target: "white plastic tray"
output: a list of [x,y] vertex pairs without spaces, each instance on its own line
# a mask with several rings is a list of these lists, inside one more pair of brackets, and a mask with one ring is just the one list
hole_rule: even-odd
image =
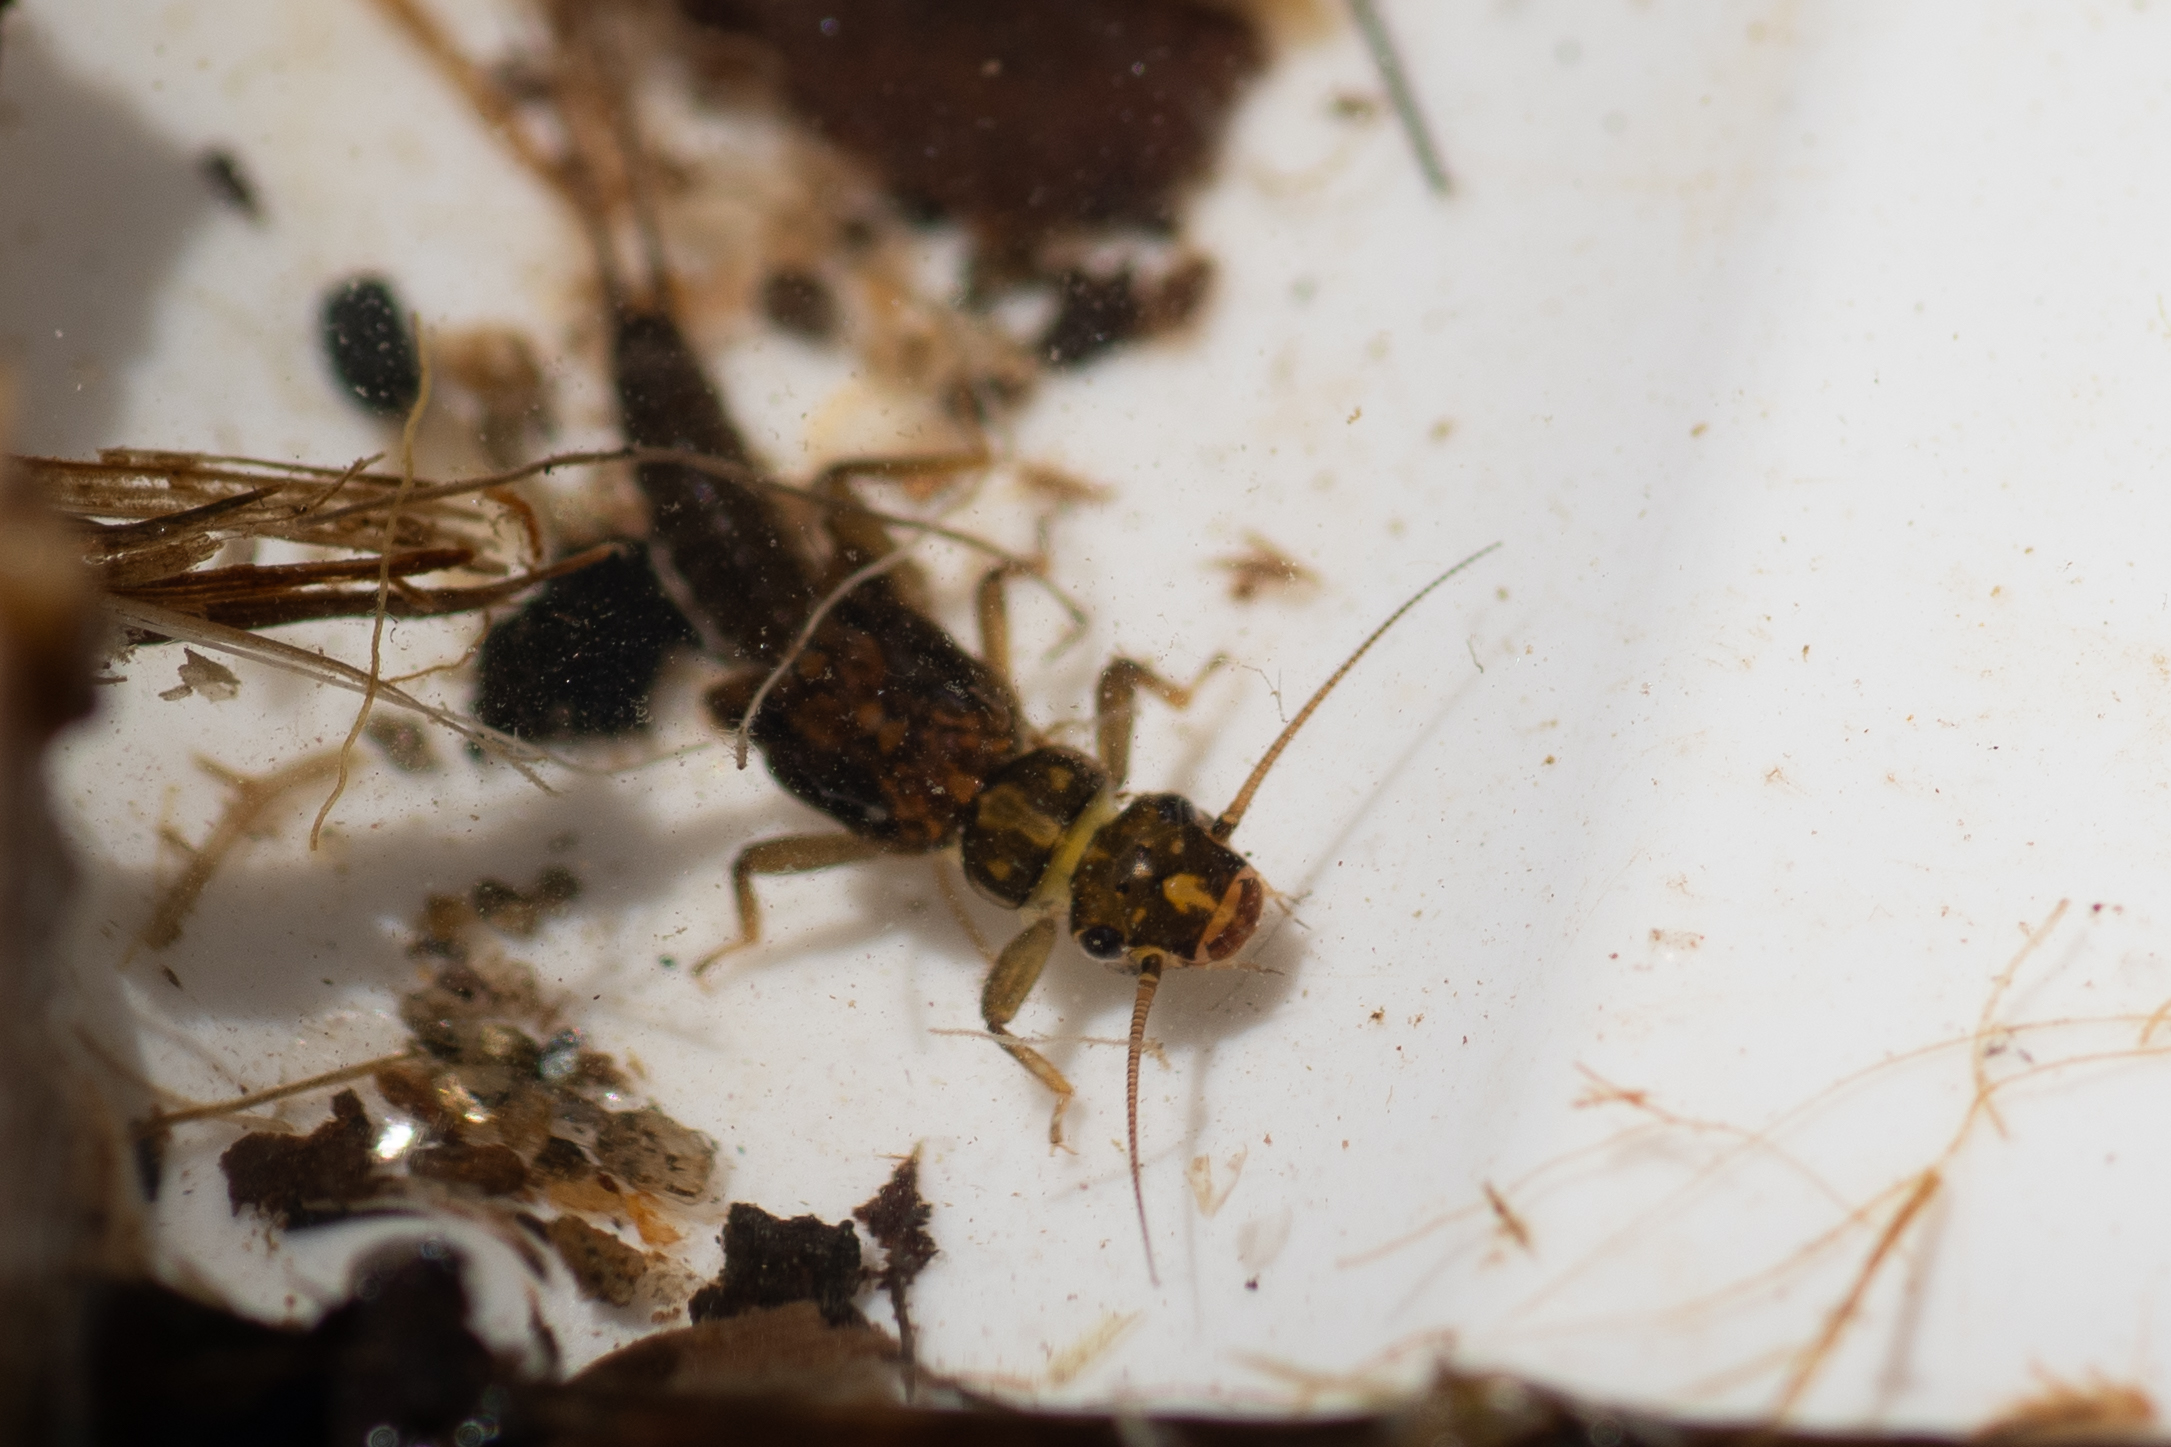
[[[1185,674],[1218,649],[1240,660],[1185,718],[1149,710],[1133,778],[1221,804],[1293,704],[1409,589],[1481,543],[1507,545],[1384,642],[1287,758],[1239,838],[1296,909],[1247,974],[1174,978],[1161,995],[1141,1117],[1162,1285],[1149,1286],[1124,1173],[1120,1050],[1054,1046],[1080,1087],[1070,1156],[1047,1153],[1041,1092],[972,1029],[981,968],[919,862],[767,887],[775,939],[701,988],[657,964],[722,937],[730,854],[807,816],[715,751],[545,795],[457,755],[426,779],[368,769],[312,858],[303,802],[215,881],[180,945],[114,973],[160,877],[159,826],[199,836],[220,800],[190,755],[262,770],[343,735],[352,701],[252,672],[237,703],[160,702],[175,661],[141,653],[62,752],[57,780],[85,870],[78,1018],[168,1087],[205,1100],[390,1048],[404,928],[426,893],[570,862],[589,892],[528,954],[668,1110],[723,1142],[720,1197],[841,1217],[920,1139],[942,1257],[918,1288],[925,1356],[939,1368],[1051,1402],[1312,1404],[1421,1378],[1434,1350],[1682,1411],[1770,1412],[1907,1201],[1917,1206],[1794,1412],[1813,1423],[1968,1428],[2050,1379],[2161,1382],[2171,1348],[2162,1059],[2136,1049],[2171,980],[2159,896],[2171,826],[2171,504],[2159,478],[2167,391],[2165,15],[2136,7],[1580,5],[1389,8],[1458,185],[1430,196],[1391,120],[1338,117],[1335,97],[1381,93],[1356,35],[1338,27],[1284,56],[1248,102],[1191,230],[1223,268],[1200,334],[1050,381],[1016,427],[1015,448],[1121,491],[1058,527],[1055,572],[1092,610],[1089,641],[1023,679],[1036,718],[1083,717],[1097,660],[1120,649]],[[364,5],[23,2],[0,58],[0,337],[26,379],[18,446],[71,454],[119,442],[341,462],[386,444],[330,390],[312,333],[319,290],[359,268],[392,273],[433,328],[486,320],[522,326],[557,355],[566,445],[609,436],[601,384],[571,359],[589,311],[577,235]],[[279,1243],[228,1216],[206,1127],[157,1210],[162,1255],[261,1312],[305,1315],[335,1289],[354,1233]],[[781,465],[800,465],[823,413],[868,405],[834,365],[748,326],[714,357],[737,413]],[[1129,981],[1066,954],[1019,1024],[1056,1038],[1122,1034]],[[1320,573],[1317,592],[1235,606],[1210,563],[1253,529]],[[261,227],[214,204],[191,169],[208,144],[234,147],[264,193]],[[564,1290],[550,1304],[574,1364],[641,1327],[583,1314]],[[2066,913],[1978,1029],[2000,973],[2062,899]],[[458,630],[400,626],[395,667],[458,648]],[[1185,1177],[1199,1157],[1226,1198],[1206,1215]],[[2005,1086],[1962,1138],[1977,1069]],[[1519,1245],[1484,1204],[1489,1182],[1529,1231]],[[367,649],[354,626],[312,634],[350,658]],[[1017,529],[1021,505],[994,496],[979,521]],[[1052,640],[1059,620],[1027,606],[1021,636]]]

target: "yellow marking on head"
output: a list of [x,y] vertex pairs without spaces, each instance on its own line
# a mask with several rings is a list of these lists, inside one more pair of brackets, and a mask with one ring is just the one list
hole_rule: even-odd
[[1213,913],[1220,902],[1206,891],[1199,876],[1191,873],[1170,875],[1162,884],[1162,893],[1170,904],[1187,913]]

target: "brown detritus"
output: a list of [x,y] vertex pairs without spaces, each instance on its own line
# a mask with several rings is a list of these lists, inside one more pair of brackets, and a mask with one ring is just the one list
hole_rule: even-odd
[[1247,530],[1243,535],[1244,551],[1215,559],[1213,565],[1229,575],[1229,597],[1236,602],[1251,602],[1263,592],[1307,589],[1317,585],[1318,575],[1290,557],[1257,532]]
[[716,1146],[707,1136],[682,1125],[652,1106],[638,1110],[611,1114],[597,1133],[595,1152],[600,1165],[638,1187],[687,1200],[697,1199],[706,1189],[713,1168]]
[[621,1309],[632,1303],[650,1263],[646,1254],[574,1216],[560,1216],[547,1223],[547,1237],[583,1296]]
[[836,298],[826,282],[815,272],[795,269],[780,269],[771,272],[762,284],[761,307],[764,315],[781,330],[811,341],[825,342],[833,339],[840,327]]
[[590,1169],[582,1173],[558,1177],[547,1182],[546,1196],[559,1209],[630,1223],[646,1245],[659,1248],[676,1244],[683,1235],[666,1221],[658,1209],[660,1202],[654,1195],[622,1185],[608,1173]]
[[191,849],[181,874],[161,892],[150,919],[137,936],[142,947],[161,951],[180,938],[184,924],[203,891],[228,855],[254,834],[264,813],[291,791],[331,776],[339,766],[336,754],[325,752],[311,755],[270,774],[252,777],[237,774],[202,759],[198,764],[226,784],[230,791],[228,805],[203,843]]
[[410,1059],[378,1070],[372,1079],[389,1108],[414,1119],[423,1130],[436,1137],[445,1138],[456,1136],[461,1127],[460,1117],[447,1103],[437,1087],[437,1072],[426,1060]]
[[504,1145],[449,1142],[412,1151],[405,1157],[409,1172],[417,1177],[469,1189],[485,1196],[510,1196],[525,1193],[529,1172],[519,1153]]
[[596,1167],[578,1144],[566,1138],[554,1135],[547,1139],[530,1164],[535,1175],[546,1182],[571,1181],[591,1175]]
[[1060,507],[1083,505],[1103,505],[1113,501],[1118,495],[1115,488],[1076,476],[1061,469],[1043,463],[1025,463],[1016,470],[1017,480],[1026,490]]
[[1053,367],[1075,366],[1127,342],[1158,337],[1180,328],[1194,316],[1207,297],[1214,271],[1211,260],[1189,253],[1178,264],[1158,275],[1142,275],[1129,265],[1106,274],[1079,268],[1064,269],[1053,278],[1058,302],[1058,312],[1036,344],[1040,356]]
[[721,1279],[695,1293],[688,1309],[695,1324],[802,1301],[813,1302],[829,1327],[864,1327],[866,1322],[853,1301],[861,1286],[861,1250],[856,1230],[850,1220],[831,1225],[809,1214],[782,1220],[749,1203],[733,1202],[721,1238],[725,1256]]
[[431,772],[441,766],[424,730],[410,718],[388,713],[375,713],[365,731],[366,736],[381,750],[389,763],[402,772],[413,774]]
[[1527,1224],[1512,1208],[1496,1187],[1489,1181],[1481,1182],[1481,1190],[1502,1231],[1527,1253],[1535,1255],[1534,1243]]
[[894,1362],[898,1342],[872,1325],[832,1325],[813,1302],[799,1301],[731,1316],[700,1320],[691,1326],[646,1337],[599,1359],[573,1378],[570,1388],[650,1399],[661,1396],[699,1397],[769,1395],[822,1405],[895,1403],[900,1395]]
[[884,1252],[884,1266],[875,1279],[889,1298],[897,1327],[900,1357],[910,1395],[915,1367],[915,1337],[907,1303],[908,1288],[940,1250],[926,1227],[933,1209],[919,1193],[918,1176],[921,1152],[917,1146],[909,1156],[898,1164],[885,1186],[852,1213]]
[[2039,1389],[2011,1403],[1970,1435],[1973,1442],[1999,1444],[2003,1447],[2035,1447],[2039,1444],[2067,1444],[2154,1441],[2158,1436],[2156,1406],[2150,1394],[2137,1384],[2116,1381],[2092,1372],[2082,1382],[2072,1383],[2038,1369]]
[[776,52],[788,104],[813,130],[870,166],[907,208],[956,216],[977,235],[984,257],[999,269],[1065,230],[1114,224],[1169,228],[1184,193],[1207,174],[1232,103],[1265,60],[1264,42],[1248,18],[1231,8],[1188,0],[1098,0],[1056,7],[1018,6],[1002,0],[970,0],[939,6],[856,0],[812,10],[787,0],[681,0],[681,9],[699,24],[759,40]]
[[526,892],[496,880],[483,880],[471,888],[468,900],[476,917],[503,933],[523,938],[532,936],[549,914],[556,912],[578,897],[581,888],[578,877],[560,865],[546,867]]
[[456,962],[463,962],[467,955],[465,932],[474,919],[468,902],[463,896],[435,894],[428,896],[418,922],[415,938],[407,945],[410,956],[440,958]]
[[504,933],[519,937],[531,936],[539,925],[540,913],[535,904],[517,889],[500,881],[486,879],[473,886],[469,894],[469,903],[477,918],[491,924]]
[[257,190],[238,156],[225,147],[215,147],[198,154],[196,170],[207,186],[220,201],[250,221],[259,223],[265,218]]
[[506,327],[482,326],[444,333],[432,337],[444,406],[462,428],[472,433],[495,466],[508,466],[533,442],[548,437],[556,428],[549,382],[526,336]]
[[221,1154],[219,1165],[227,1179],[230,1204],[237,1215],[244,1206],[255,1208],[279,1226],[291,1227],[340,1217],[353,1204],[384,1193],[386,1182],[378,1175],[371,1148],[376,1134],[357,1096],[350,1088],[333,1097],[331,1118],[305,1138],[259,1131],[245,1136]]

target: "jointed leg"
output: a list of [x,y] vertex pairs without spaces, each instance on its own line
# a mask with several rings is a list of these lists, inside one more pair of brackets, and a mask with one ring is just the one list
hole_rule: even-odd
[[888,554],[894,545],[882,523],[859,504],[849,479],[863,477],[908,483],[924,477],[938,478],[986,467],[991,459],[984,447],[959,452],[889,458],[846,459],[828,465],[810,482],[808,490],[828,506],[827,530],[836,546],[835,570],[842,575]]
[[787,837],[759,842],[743,850],[733,863],[732,878],[740,925],[739,937],[710,952],[694,965],[693,973],[698,976],[721,957],[756,943],[760,937],[760,907],[754,888],[755,876],[794,874],[868,860],[887,852],[879,842],[853,834],[827,834]]
[[1064,1076],[1035,1049],[1009,1035],[1007,1026],[1032,990],[1048,958],[1056,933],[1056,920],[1051,915],[1037,920],[1003,948],[983,988],[982,1019],[1000,1046],[1057,1096],[1048,1131],[1051,1146],[1062,1146],[1062,1118],[1075,1090]]
[[1100,760],[1109,773],[1112,787],[1122,788],[1127,778],[1136,694],[1143,687],[1177,710],[1188,708],[1196,689],[1227,660],[1217,653],[1186,686],[1164,679],[1145,664],[1121,658],[1109,662],[1100,676],[1096,699],[1097,741]]
[[1011,578],[1027,575],[1030,571],[1023,563],[1006,563],[989,570],[981,579],[976,589],[976,610],[981,640],[980,659],[1007,684],[1014,684],[1010,669],[1011,637],[1005,586]]

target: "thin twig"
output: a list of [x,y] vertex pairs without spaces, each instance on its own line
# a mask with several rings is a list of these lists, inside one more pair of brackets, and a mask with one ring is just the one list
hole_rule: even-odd
[[1451,182],[1399,58],[1397,49],[1374,0],[1350,0],[1352,12],[1387,90],[1428,186],[1438,195],[1449,194]]

